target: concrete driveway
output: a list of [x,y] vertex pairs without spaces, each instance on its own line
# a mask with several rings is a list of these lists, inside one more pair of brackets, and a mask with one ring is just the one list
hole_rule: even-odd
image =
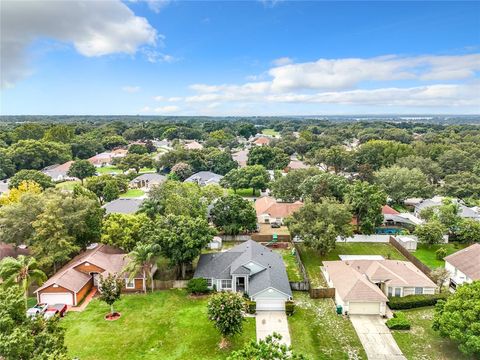
[[350,315],[350,319],[366,352],[367,356],[369,360],[406,360],[406,358],[401,351],[393,337],[390,331],[385,324],[383,319],[379,316],[371,315]]
[[271,335],[275,332],[278,333],[282,336],[281,342],[287,345],[291,345],[291,342],[288,325],[287,317],[284,311],[258,311],[256,317],[256,331],[257,341],[265,338],[266,336]]

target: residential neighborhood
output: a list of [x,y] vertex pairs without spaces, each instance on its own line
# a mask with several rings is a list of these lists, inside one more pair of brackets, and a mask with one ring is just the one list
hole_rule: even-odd
[[89,0],[0,0],[0,360],[480,360],[480,1],[318,1],[268,0],[251,1]]

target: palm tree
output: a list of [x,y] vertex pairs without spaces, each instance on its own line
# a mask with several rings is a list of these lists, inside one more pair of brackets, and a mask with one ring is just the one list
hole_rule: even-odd
[[[152,274],[152,270],[155,264],[160,252],[160,246],[157,244],[152,244],[138,243],[134,249],[129,254],[130,261],[125,268],[124,271],[129,274],[129,279],[130,281],[134,278],[137,273],[143,273],[143,278],[147,277],[151,284],[151,288],[153,293],[154,284]],[[147,292],[146,286],[144,291]]]
[[22,255],[19,255],[16,259],[11,257],[7,257],[0,261],[0,276],[6,284],[18,284],[22,289],[24,293],[25,306],[27,309],[28,289],[32,283],[36,283],[40,285],[48,278],[43,271],[39,269],[38,264],[35,258]]

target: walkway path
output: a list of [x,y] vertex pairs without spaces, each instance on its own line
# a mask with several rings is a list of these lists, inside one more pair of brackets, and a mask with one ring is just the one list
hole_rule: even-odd
[[379,316],[371,315],[350,315],[350,319],[366,352],[367,356],[369,360],[406,360],[406,358],[401,351],[388,328],[385,324],[383,319]]
[[291,342],[290,335],[289,331],[287,317],[284,311],[258,311],[256,317],[256,331],[257,341],[266,338],[266,336],[271,335],[275,332],[283,336],[280,342],[290,346]]
[[67,311],[79,312],[83,311],[96,294],[97,290],[96,286],[95,288],[94,286],[87,295],[79,306],[68,306]]

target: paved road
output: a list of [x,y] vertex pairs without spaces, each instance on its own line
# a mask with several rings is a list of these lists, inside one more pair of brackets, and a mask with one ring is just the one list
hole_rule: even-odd
[[371,315],[350,315],[350,319],[367,354],[368,360],[406,360],[406,358],[401,351],[393,337],[390,331],[385,324],[383,319],[379,316]]
[[269,335],[273,334],[273,332],[279,333],[282,337],[281,342],[287,345],[291,344],[290,334],[289,331],[287,317],[284,311],[258,311],[256,317],[256,331],[257,341],[264,338]]

